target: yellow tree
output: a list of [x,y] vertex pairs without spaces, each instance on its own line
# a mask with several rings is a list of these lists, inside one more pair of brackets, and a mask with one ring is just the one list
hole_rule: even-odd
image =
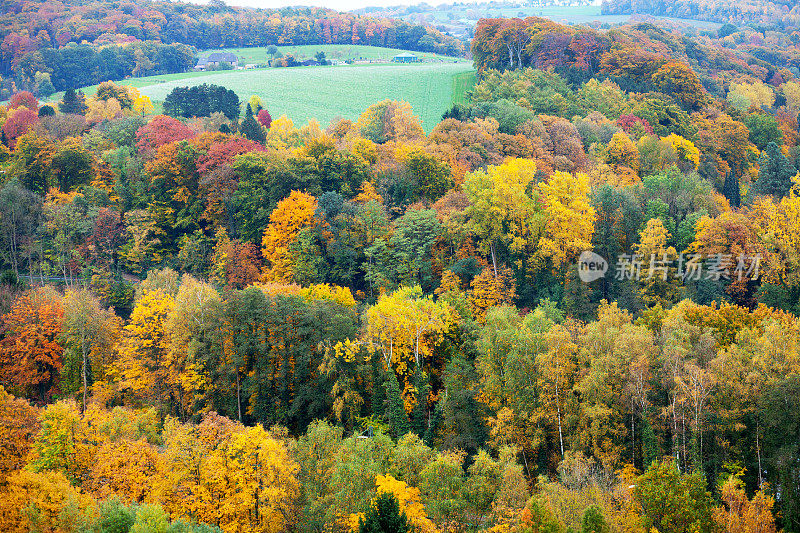
[[195,402],[202,399],[202,392],[208,384],[204,364],[215,350],[222,350],[221,339],[217,332],[222,320],[222,299],[214,287],[207,283],[201,282],[186,273],[183,277],[165,326],[169,339],[169,351],[166,363],[175,379],[173,384],[180,413],[185,418]]
[[170,345],[166,327],[167,319],[174,306],[173,297],[159,290],[145,292],[137,302],[131,316],[130,323],[124,328],[119,357],[114,366],[113,375],[124,398],[130,396],[137,402],[151,403],[157,405],[162,410],[174,404],[175,396],[172,389],[177,380],[167,363]]
[[264,277],[265,281],[274,281],[291,282],[293,277],[289,246],[296,241],[299,232],[303,228],[313,224],[317,201],[315,197],[298,191],[292,191],[288,197],[280,201],[270,216],[270,221],[265,231],[262,241],[262,252],[269,265],[265,267]]
[[32,445],[34,437],[38,430],[38,416],[37,409],[24,400],[16,398],[6,392],[0,385],[0,486],[4,486],[6,476],[12,472],[21,469],[27,461],[27,455]]
[[500,305],[511,305],[516,297],[516,289],[512,272],[508,268],[500,267],[498,275],[494,275],[491,268],[487,267],[470,282],[471,289],[468,295],[470,305],[474,318],[482,322],[490,308]]
[[[119,318],[112,312],[101,308],[99,301],[88,291],[80,289],[76,290],[71,289],[66,291],[63,303],[64,312],[63,335],[66,340],[68,350],[80,359],[80,370],[82,386],[82,410],[86,411],[87,399],[87,392],[90,377],[101,378],[105,367],[110,359],[110,354],[118,338],[118,333],[121,326]],[[90,368],[94,376],[89,376]]]
[[[428,516],[424,505],[421,500],[421,494],[418,488],[411,486],[389,474],[383,475],[378,474],[375,479],[376,486],[378,494],[388,493],[394,496],[398,502],[400,512],[404,513],[414,531],[421,533],[436,533],[438,529]],[[358,513],[349,516],[351,531],[358,531],[359,523],[365,513]]]
[[567,415],[566,406],[577,378],[578,358],[579,348],[571,331],[563,325],[558,324],[550,328],[545,336],[548,349],[536,357],[538,373],[542,394],[543,419],[551,421],[555,419],[557,424],[560,452],[563,459],[564,453],[564,440],[563,419]]
[[605,162],[611,166],[616,173],[625,173],[625,169],[629,169],[635,173],[639,173],[640,163],[639,159],[640,155],[638,149],[631,139],[623,131],[619,131],[613,135],[606,149],[605,156]]
[[0,493],[0,529],[5,533],[27,533],[31,531],[54,532],[83,530],[80,526],[89,526],[87,515],[91,513],[94,507],[92,498],[81,493],[78,488],[72,486],[67,478],[60,472],[49,471],[38,473],[27,470],[20,470],[9,477],[7,486]]
[[372,105],[361,115],[355,125],[355,129],[360,132],[362,137],[376,143],[381,144],[391,141],[405,141],[424,137],[424,132],[418,118],[412,114],[411,106],[406,102],[400,102],[387,99]]
[[298,513],[295,505],[299,494],[298,465],[290,456],[284,444],[258,425],[248,428],[212,413],[197,426],[169,423],[165,431],[167,473],[161,481],[158,496],[171,514],[217,526],[227,533],[261,532],[270,533],[289,530],[295,523]]
[[466,175],[463,189],[471,203],[466,210],[469,229],[481,239],[482,251],[490,253],[495,277],[499,275],[497,261],[497,246],[501,244],[509,249],[513,254],[523,252],[527,245],[536,244],[540,231],[541,220],[535,199],[529,196],[526,191],[529,184],[535,179],[536,165],[533,161],[520,159],[511,159],[499,166],[489,166],[486,171],[480,170]]
[[423,296],[420,286],[402,287],[390,295],[382,295],[376,304],[368,309],[365,314],[365,341],[373,352],[380,352],[383,357],[387,370],[394,369],[401,375],[405,375],[414,370],[412,364],[421,365],[426,357],[430,356],[436,342],[451,324],[455,316],[448,303],[441,301],[434,302],[430,296]]
[[748,499],[743,484],[738,475],[732,475],[722,487],[721,493],[722,499],[725,505],[714,510],[713,517],[718,526],[726,533],[776,533],[775,519],[772,510],[775,502],[774,498],[766,494],[761,490],[756,492],[752,500]]
[[557,170],[546,183],[540,184],[547,218],[543,237],[539,241],[539,247],[543,255],[550,258],[556,268],[562,269],[569,263],[575,260],[582,251],[591,249],[595,223],[597,215],[589,200],[589,177],[581,172],[575,176]]
[[77,405],[72,399],[49,405],[39,416],[40,429],[35,438],[28,468],[33,471],[40,472],[49,470],[61,472],[73,483],[80,484],[87,476],[90,468],[94,461],[96,439],[92,438],[86,419],[82,418]]
[[638,291],[648,306],[660,304],[664,307],[668,307],[678,299],[679,290],[675,267],[671,266],[678,255],[674,247],[667,247],[667,242],[671,236],[660,218],[654,218],[649,220],[640,234],[640,241],[635,248],[642,267],[640,274],[642,285]]
[[795,185],[789,196],[782,199],[780,203],[776,206],[770,202],[765,202],[769,208],[765,214],[766,220],[759,225],[770,252],[765,274],[767,281],[777,284],[782,283],[794,288],[800,286],[800,175],[794,179]]
[[99,447],[92,466],[87,485],[93,494],[101,500],[115,495],[127,501],[139,503],[152,500],[154,484],[163,474],[163,461],[156,449],[144,440],[135,441],[125,439],[117,441],[108,441]]
[[297,518],[296,502],[299,494],[298,472],[300,467],[292,458],[283,443],[275,439],[259,425],[233,434],[225,450],[225,456],[231,488],[220,503],[222,510],[229,513],[223,527],[224,531],[276,533],[291,529]]
[[149,97],[145,95],[139,95],[134,101],[132,108],[133,112],[143,117],[148,114],[152,114],[154,110],[154,107]]
[[700,151],[692,142],[679,135],[673,133],[665,137],[660,140],[670,143],[678,158],[678,165],[682,171],[697,170],[700,160]]

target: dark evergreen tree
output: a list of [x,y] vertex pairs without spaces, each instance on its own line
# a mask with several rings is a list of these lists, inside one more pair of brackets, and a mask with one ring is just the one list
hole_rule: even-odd
[[387,373],[387,378],[385,383],[387,400],[387,405],[386,414],[391,433],[393,438],[397,439],[408,433],[410,423],[404,405],[398,381],[394,371],[390,369]]
[[406,533],[410,531],[410,527],[405,513],[400,510],[398,501],[394,495],[385,492],[378,495],[373,504],[367,512],[364,518],[359,518],[359,533]]
[[485,422],[489,415],[486,405],[478,400],[480,378],[475,370],[474,360],[457,351],[449,362],[443,377],[446,394],[442,407],[441,434],[443,448],[457,448],[465,450],[468,454],[473,455],[483,446],[488,438],[488,433]]
[[740,188],[739,177],[733,172],[729,171],[726,176],[723,187],[722,193],[728,200],[732,206],[738,208],[741,204]]
[[240,101],[234,91],[218,85],[210,84],[203,84],[191,87],[175,87],[167,96],[163,104],[164,114],[175,117],[204,117],[218,112],[223,114],[230,120],[238,119],[240,112]]
[[44,105],[39,108],[38,115],[39,117],[54,116],[55,114],[55,110],[52,106],[48,105]]
[[433,447],[437,432],[443,418],[443,413],[447,400],[445,391],[442,396],[436,404],[429,423],[424,435],[423,439],[426,445]]
[[642,427],[641,431],[643,463],[643,468],[646,469],[659,458],[661,454],[656,436],[652,425],[647,415],[642,417]]
[[59,104],[59,108],[62,113],[83,115],[87,112],[88,107],[85,101],[85,97],[82,91],[75,91],[75,89],[69,88],[65,93],[63,99]]
[[[595,305],[592,300],[594,291],[590,285],[579,278],[577,265],[571,265],[565,276],[565,285],[561,305],[562,308],[567,315],[584,321],[589,321],[594,317],[595,311]],[[596,283],[598,286],[601,282]]]
[[372,415],[377,420],[385,420],[384,416],[386,411],[386,385],[387,373],[383,370],[380,358],[371,358],[373,386],[374,393],[371,400],[372,404]]
[[414,433],[423,438],[428,428],[428,407],[427,403],[430,390],[430,385],[428,377],[421,367],[421,365],[416,365],[414,380],[414,384],[416,392],[416,402],[411,414],[412,429]]
[[263,144],[266,140],[266,136],[262,127],[255,119],[251,108],[248,103],[246,106],[246,114],[244,119],[240,126],[240,131],[243,136],[253,141]]
[[734,25],[730,23],[724,23],[719,29],[717,33],[719,38],[721,39],[730,35],[734,33],[738,32],[738,28]]
[[777,144],[770,142],[763,153],[759,161],[760,168],[759,176],[750,193],[751,199],[761,195],[771,195],[779,199],[789,195],[792,185],[792,178],[797,174],[797,170],[783,154]]

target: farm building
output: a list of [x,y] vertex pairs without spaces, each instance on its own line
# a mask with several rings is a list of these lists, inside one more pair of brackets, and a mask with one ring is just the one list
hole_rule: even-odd
[[413,54],[406,52],[393,56],[392,61],[395,62],[407,63],[414,62],[419,62],[419,57]]
[[216,67],[223,63],[229,64],[235,68],[238,66],[238,58],[235,54],[227,52],[213,52],[208,57],[200,58],[194,70],[204,70],[210,67]]

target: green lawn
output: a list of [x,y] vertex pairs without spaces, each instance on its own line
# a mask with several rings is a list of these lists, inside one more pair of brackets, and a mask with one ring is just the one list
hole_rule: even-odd
[[[405,50],[369,46],[353,45],[303,45],[301,46],[283,46],[277,47],[283,55],[292,54],[299,58],[313,58],[317,52],[324,51],[327,59],[350,60],[388,60]],[[208,50],[198,52],[201,57],[217,51],[231,52],[243,59],[245,64],[250,63],[264,63],[273,57],[267,53],[266,47],[254,47],[250,48],[232,48]],[[424,61],[447,60],[451,61],[457,59],[436,54],[423,52],[412,52]],[[459,61],[465,61],[462,57]]]
[[[136,86],[144,94],[150,97],[158,111],[159,105],[173,88],[204,83],[222,85],[235,91],[243,102],[254,94],[260,96],[274,118],[285,114],[299,126],[315,117],[324,127],[337,117],[355,120],[370,105],[386,98],[407,101],[412,105],[413,112],[420,117],[426,131],[430,131],[440,120],[442,114],[456,101],[463,101],[464,93],[474,85],[474,71],[470,62],[452,60],[448,62],[424,63],[406,65],[390,64],[281,68],[207,72],[196,72],[128,79],[117,83]],[[84,89],[87,95],[93,94],[96,89],[95,85]]]
[[460,73],[453,76],[453,90],[452,103],[459,103],[463,104],[468,103],[467,92],[473,88],[477,80],[477,72],[473,70]]

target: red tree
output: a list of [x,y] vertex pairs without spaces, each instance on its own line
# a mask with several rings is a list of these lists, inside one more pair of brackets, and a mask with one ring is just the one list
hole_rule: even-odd
[[258,112],[257,118],[258,122],[263,126],[269,130],[272,120],[271,116],[267,109],[263,109]]
[[158,148],[168,143],[192,138],[196,135],[189,127],[174,118],[163,115],[158,115],[147,124],[138,130],[136,134],[137,140],[137,148],[140,153],[147,156],[155,155]]
[[39,103],[36,97],[28,91],[21,91],[13,95],[10,100],[8,106],[9,109],[15,109],[21,106],[27,107],[29,109],[37,112],[39,108]]
[[235,156],[245,153],[255,151],[265,151],[265,147],[260,144],[242,137],[231,137],[222,142],[216,143],[211,145],[207,153],[199,157],[198,162],[198,172],[203,175],[222,166],[231,162]]
[[9,148],[14,149],[16,145],[16,140],[21,136],[31,130],[38,120],[38,113],[35,111],[24,106],[18,109],[12,110],[8,118],[3,126],[2,131],[6,138]]
[[58,296],[53,290],[40,289],[29,291],[18,298],[9,312],[3,318],[3,327],[8,331],[0,346],[0,374],[3,384],[20,390],[31,396],[35,395],[43,403],[49,400],[58,390],[61,369],[63,365],[63,348],[58,340],[62,327],[64,313]]

